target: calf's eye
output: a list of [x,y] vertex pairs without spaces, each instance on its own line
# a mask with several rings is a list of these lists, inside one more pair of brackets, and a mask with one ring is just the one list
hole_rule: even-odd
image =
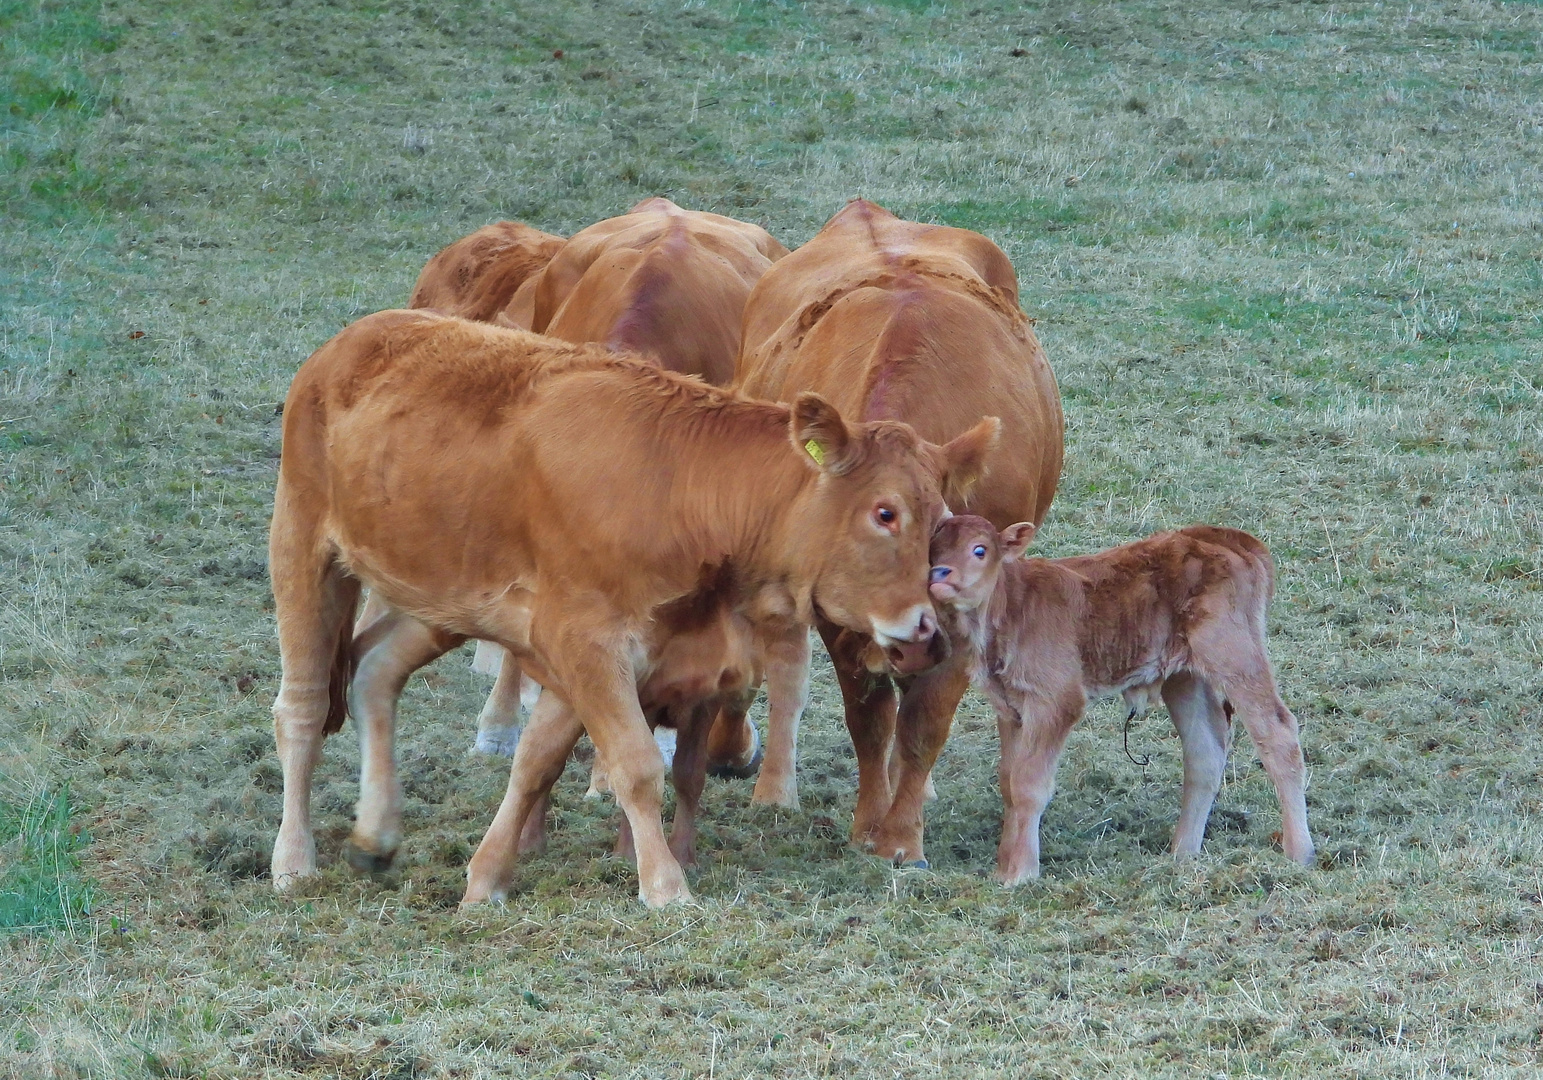
[[986,555],[986,547],[978,545],[973,550],[973,555],[978,559],[983,559]]

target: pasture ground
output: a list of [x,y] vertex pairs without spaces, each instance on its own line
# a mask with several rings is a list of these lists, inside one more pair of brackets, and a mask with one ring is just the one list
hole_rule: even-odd
[[[1543,803],[1541,294],[1543,10],[1523,3],[805,3],[152,3],[3,0],[0,20],[0,869],[0,943],[0,1074],[22,1077],[817,1076],[1522,1076],[1543,1064]],[[280,805],[268,712],[279,674],[263,552],[279,437],[275,406],[303,357],[353,317],[404,302],[418,268],[441,245],[499,216],[569,232],[652,194],[761,222],[792,246],[858,193],[908,216],[980,229],[1011,255],[1065,395],[1067,470],[1038,551],[1082,552],[1197,519],[1245,527],[1271,543],[1280,566],[1272,654],[1305,731],[1319,866],[1296,869],[1273,848],[1274,801],[1242,736],[1200,860],[1177,867],[1163,852],[1177,808],[1178,742],[1159,714],[1132,733],[1145,769],[1121,754],[1118,710],[1099,706],[1072,741],[1046,823],[1045,879],[1009,893],[985,881],[998,828],[994,726],[978,698],[961,711],[930,812],[931,872],[896,872],[846,848],[854,770],[827,670],[806,723],[800,813],[751,811],[748,782],[710,784],[696,908],[644,912],[631,870],[608,857],[610,806],[582,802],[577,768],[564,781],[551,853],[522,867],[511,904],[458,915],[463,866],[502,791],[502,764],[464,755],[484,685],[457,655],[412,680],[402,719],[409,833],[395,873],[367,881],[338,866],[356,788],[354,735],[330,742],[316,792],[324,872],[295,897],[277,898],[263,875]]]

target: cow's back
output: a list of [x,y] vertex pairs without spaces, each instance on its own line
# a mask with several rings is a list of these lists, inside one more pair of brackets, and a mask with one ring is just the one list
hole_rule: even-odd
[[[412,291],[408,308],[428,309],[479,321],[492,321],[502,312],[509,318],[508,307],[521,285],[544,268],[564,244],[563,238],[514,221],[501,221],[483,227],[440,250],[423,268]],[[528,315],[523,323],[517,318],[510,320],[516,325],[529,328]]]
[[787,250],[760,227],[714,214],[682,210],[665,199],[649,199],[625,215],[595,224],[574,236],[533,287],[532,329],[565,340],[599,342],[611,348],[652,355],[662,366],[724,385],[732,379],[746,300],[759,277]]
[[984,236],[964,230],[903,221],[860,199],[839,213],[815,238],[767,272],[749,298],[737,374],[737,387],[750,396],[787,401],[806,389],[820,392],[854,420],[901,419],[931,441],[947,441],[986,414],[1002,417],[1002,435],[985,478],[960,511],[981,515],[1000,528],[1017,521],[1041,522],[1054,495],[1062,462],[1063,422],[1056,382],[1030,323],[1017,306],[1017,281],[1007,257]]

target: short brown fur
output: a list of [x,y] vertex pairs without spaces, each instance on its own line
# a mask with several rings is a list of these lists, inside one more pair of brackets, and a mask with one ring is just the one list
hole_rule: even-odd
[[562,237],[546,233],[519,222],[500,221],[484,227],[443,248],[424,266],[412,291],[408,308],[433,310],[478,321],[496,321],[501,315],[508,325],[524,328],[530,327],[530,305],[510,305],[520,287],[539,273],[566,243]]
[[1313,859],[1304,798],[1305,773],[1296,719],[1279,697],[1264,643],[1266,609],[1273,594],[1274,568],[1267,547],[1247,532],[1210,526],[1192,526],[1091,555],[1060,559],[1018,558],[1034,530],[1024,523],[1001,533],[981,517],[959,515],[942,523],[932,541],[932,592],[951,637],[977,641],[979,663],[974,676],[997,712],[1002,742],[1000,773],[1005,816],[997,867],[997,879],[1009,885],[1039,874],[1039,821],[1052,792],[1056,761],[1089,698],[1121,694],[1137,715],[1161,694],[1183,741],[1185,768],[1183,803],[1172,843],[1178,855],[1198,852],[1229,748],[1231,717],[1235,711],[1249,732],[1281,803],[1283,848],[1298,863]]

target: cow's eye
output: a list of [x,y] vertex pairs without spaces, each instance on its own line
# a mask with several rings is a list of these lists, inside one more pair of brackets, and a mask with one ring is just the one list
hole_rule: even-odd
[[875,509],[873,516],[875,520],[882,525],[888,527],[893,525],[897,520],[897,515],[894,510],[886,506],[880,506]]
[[973,550],[974,557],[978,559],[982,559],[986,556],[987,550],[984,546],[978,545]]

